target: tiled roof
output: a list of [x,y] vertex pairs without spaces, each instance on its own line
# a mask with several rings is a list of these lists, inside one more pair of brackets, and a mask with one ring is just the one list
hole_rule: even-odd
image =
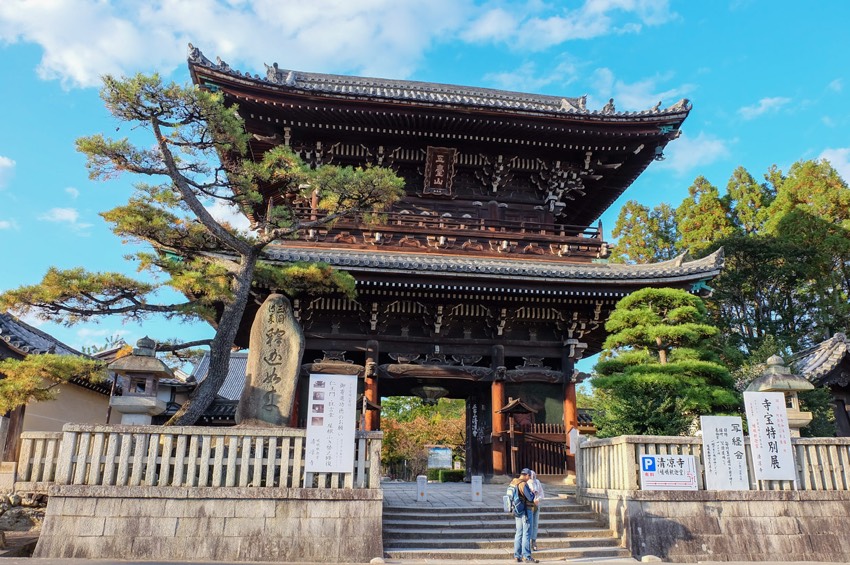
[[[238,401],[244,387],[247,364],[248,353],[244,352],[231,352],[230,361],[228,372],[224,382],[218,392],[218,396],[224,399]],[[197,366],[193,369],[191,377],[194,377],[198,383],[202,382],[207,376],[210,362],[209,353],[205,353]]]
[[848,376],[834,375],[829,374],[836,370],[848,354],[848,340],[844,333],[837,333],[830,338],[814,346],[793,355],[791,360],[794,368],[798,373],[814,384],[819,386],[831,384],[838,379],[847,380]]
[[84,356],[82,353],[66,345],[60,341],[13,316],[7,313],[0,313],[0,340],[4,341],[7,345],[21,355],[42,354],[48,353],[62,355],[71,355]]
[[307,93],[320,93],[347,98],[362,98],[433,104],[437,105],[471,107],[563,115],[580,115],[603,118],[684,116],[692,109],[690,102],[684,99],[665,109],[660,109],[660,103],[651,109],[638,112],[617,112],[612,102],[599,110],[588,110],[585,106],[586,97],[563,97],[425,82],[302,72],[279,68],[277,63],[266,67],[266,76],[238,72],[220,59],[214,63],[199,50],[189,44],[188,63],[245,80]]
[[613,281],[640,284],[683,282],[713,277],[720,273],[723,265],[723,253],[722,249],[702,259],[686,262],[683,256],[667,261],[653,264],[633,265],[602,263],[581,264],[534,260],[519,260],[492,258],[450,256],[403,253],[289,247],[273,244],[267,248],[268,258],[283,262],[322,262],[344,270],[357,271],[380,269],[385,273],[392,272],[447,274],[458,280],[465,278],[506,277],[540,281],[550,279],[554,282],[566,283],[571,282]]

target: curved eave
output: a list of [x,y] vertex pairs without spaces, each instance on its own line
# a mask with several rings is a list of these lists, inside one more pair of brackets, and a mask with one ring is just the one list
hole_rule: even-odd
[[[517,260],[445,256],[384,252],[376,253],[348,250],[290,248],[273,245],[267,249],[268,260],[283,263],[299,262],[321,262],[352,273],[373,273],[378,271],[383,275],[398,275],[406,278],[436,280],[440,283],[414,281],[402,283],[405,288],[425,288],[444,287],[457,290],[474,282],[489,281],[498,282],[508,292],[511,285],[522,282],[545,286],[534,290],[533,294],[574,294],[571,290],[543,288],[550,285],[565,286],[613,285],[629,287],[682,285],[711,279],[719,274],[723,266],[722,249],[700,260],[684,262],[682,257],[670,261],[648,265],[580,264],[559,263],[536,260]],[[384,286],[391,286],[378,280],[362,284]],[[529,293],[529,289],[516,289],[522,293]]]
[[643,111],[623,112],[581,109],[577,107],[581,98],[551,96],[446,84],[301,72],[269,67],[265,77],[235,70],[223,62],[213,63],[197,50],[191,50],[188,62],[191,76],[194,84],[203,84],[206,80],[219,81],[260,93],[278,94],[285,93],[326,99],[351,100],[406,105],[462,109],[466,112],[474,111],[543,116],[548,118],[565,119],[589,123],[682,123],[691,110],[691,104],[685,99],[663,110],[659,107]]
[[838,368],[848,353],[848,345],[846,335],[840,332],[832,337],[812,347],[792,355],[792,364],[801,375],[814,384],[819,386],[829,384],[829,376],[831,372]]
[[0,338],[11,350],[23,356],[29,355],[50,353],[62,355],[72,355],[88,357],[82,353],[70,347],[46,333],[8,314],[0,314]]

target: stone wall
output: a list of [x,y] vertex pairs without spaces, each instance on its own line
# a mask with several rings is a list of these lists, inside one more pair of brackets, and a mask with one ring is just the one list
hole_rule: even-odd
[[681,562],[714,561],[818,561],[850,562],[850,539],[847,535],[847,524],[850,519],[850,492],[824,491],[633,491],[590,489],[579,499],[607,518],[611,528],[637,559],[645,555],[655,555],[666,560]]
[[367,562],[382,555],[382,490],[376,489],[228,488],[132,487],[86,486],[52,486],[46,516],[34,557],[141,560],[341,562]]

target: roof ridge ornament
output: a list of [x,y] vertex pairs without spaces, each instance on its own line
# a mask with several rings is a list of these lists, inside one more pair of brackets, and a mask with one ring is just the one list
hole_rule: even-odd
[[190,63],[194,63],[209,67],[213,67],[214,65],[202,52],[199,48],[195,47],[192,43],[188,43],[188,60]]

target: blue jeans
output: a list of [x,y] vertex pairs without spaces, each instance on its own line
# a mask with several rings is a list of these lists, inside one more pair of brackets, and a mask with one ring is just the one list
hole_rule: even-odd
[[532,517],[530,531],[530,539],[535,542],[538,537],[538,526],[539,520],[540,508],[541,507],[537,506],[532,513]]
[[531,537],[530,537],[532,518],[532,511],[527,508],[520,517],[515,517],[516,530],[514,544],[514,558],[531,558]]

